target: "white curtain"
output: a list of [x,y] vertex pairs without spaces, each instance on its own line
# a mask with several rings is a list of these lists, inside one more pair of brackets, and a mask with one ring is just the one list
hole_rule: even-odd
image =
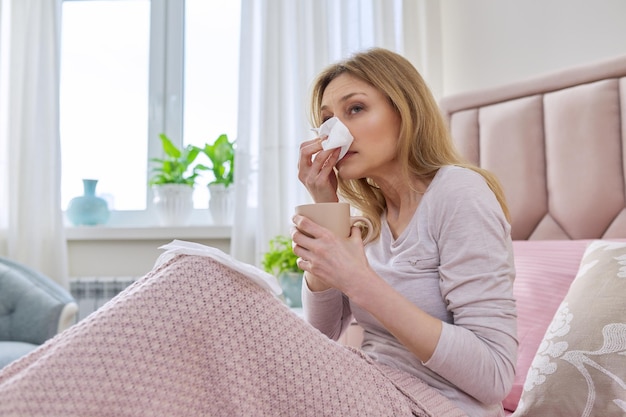
[[2,0],[2,17],[0,25],[0,254],[29,266],[47,275],[62,285],[68,288],[67,253],[60,199],[59,72],[61,0]]
[[308,93],[315,75],[327,65],[361,50],[374,46],[384,47],[401,53],[413,62],[427,80],[432,80],[431,87],[436,94],[440,89],[440,41],[439,0],[242,0],[242,19],[240,69],[238,144],[236,162],[236,204],[231,253],[236,259],[258,266],[270,239],[276,234],[289,234],[294,205],[310,201],[306,191],[297,179],[297,161],[299,143],[313,137],[308,122]]

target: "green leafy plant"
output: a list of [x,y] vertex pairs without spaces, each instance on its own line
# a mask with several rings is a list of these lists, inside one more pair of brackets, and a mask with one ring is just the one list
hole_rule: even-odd
[[235,145],[234,140],[232,143],[226,134],[222,134],[210,145],[206,143],[202,151],[204,152],[211,162],[211,167],[200,166],[200,169],[211,170],[213,174],[214,178],[215,179],[208,184],[222,184],[226,187],[230,186],[234,181],[234,167]]
[[190,145],[182,149],[177,148],[165,134],[162,133],[159,135],[165,155],[163,158],[150,158],[153,165],[152,174],[148,185],[177,184],[194,185],[201,169],[201,165],[193,165],[202,148]]
[[270,240],[269,245],[269,250],[263,255],[262,264],[263,269],[267,272],[277,276],[285,272],[303,272],[297,265],[297,260],[298,258],[292,250],[292,242],[291,238],[283,235],[279,235]]

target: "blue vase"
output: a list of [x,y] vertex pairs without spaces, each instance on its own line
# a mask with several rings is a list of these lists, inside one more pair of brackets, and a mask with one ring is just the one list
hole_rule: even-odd
[[102,198],[95,195],[96,187],[98,180],[92,179],[83,179],[84,195],[73,198],[69,203],[67,210],[67,216],[71,223],[76,226],[85,225],[93,226],[103,224],[108,221],[110,213],[107,202]]

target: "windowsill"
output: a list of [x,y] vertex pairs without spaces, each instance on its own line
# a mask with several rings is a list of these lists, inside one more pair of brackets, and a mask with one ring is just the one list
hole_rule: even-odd
[[189,239],[231,239],[231,234],[232,226],[228,225],[191,225],[189,226],[178,226],[174,227],[152,226],[133,227],[129,226],[66,226],[65,231],[67,240],[72,241],[134,240]]
[[137,240],[148,241],[152,240],[177,239],[214,240],[212,239],[230,240],[232,228],[231,224],[216,224],[211,220],[210,215],[206,209],[196,209],[192,213],[185,226],[161,226],[158,222],[155,214],[144,211],[111,211],[107,224],[95,226],[73,226],[65,216],[65,224],[66,240],[71,241],[101,241],[124,240],[128,241]]

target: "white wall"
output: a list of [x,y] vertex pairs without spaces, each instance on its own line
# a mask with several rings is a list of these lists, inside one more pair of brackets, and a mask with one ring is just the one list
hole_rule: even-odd
[[626,54],[626,1],[622,0],[441,0],[442,34],[443,94],[448,95],[471,90],[495,86],[532,77],[579,64],[590,63]]
[[139,237],[131,239],[106,239],[92,240],[72,239],[68,240],[68,252],[69,274],[70,278],[91,277],[141,277],[151,270],[159,256],[163,251],[158,248],[176,239],[191,241],[217,248],[226,253],[230,253],[230,239],[226,237],[216,238],[202,238],[174,235],[170,237],[163,237],[153,238]]

